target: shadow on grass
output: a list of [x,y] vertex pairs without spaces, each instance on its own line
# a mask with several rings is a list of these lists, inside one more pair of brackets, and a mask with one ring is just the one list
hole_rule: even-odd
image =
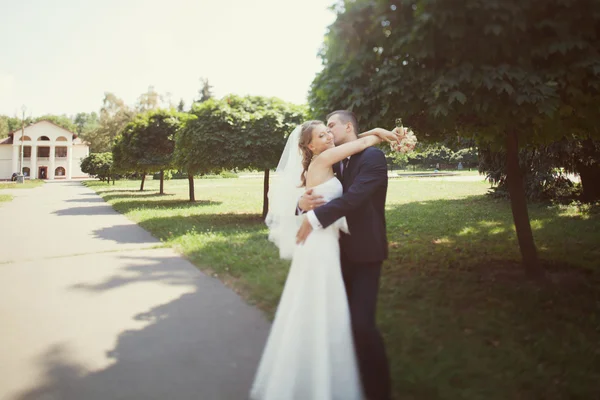
[[[600,378],[600,357],[598,351],[600,324],[600,284],[597,271],[591,269],[599,251],[600,218],[597,213],[572,215],[559,208],[540,205],[530,207],[534,235],[543,261],[549,272],[550,283],[540,284],[524,279],[509,204],[482,196],[473,196],[458,200],[436,200],[388,206],[387,211],[390,257],[385,266],[380,295],[379,318],[390,356],[397,399],[530,399],[597,398],[600,392],[596,383]],[[224,282],[230,280],[271,315],[278,301],[287,270],[266,238],[266,229],[259,215],[231,213],[150,218],[140,224],[161,238],[176,243],[195,264],[216,271]]]
[[[266,227],[263,220],[259,214],[242,214],[229,213],[227,214],[200,214],[188,216],[180,216],[158,217],[147,219],[141,222],[140,225],[161,239],[167,240],[174,239],[190,233],[213,233],[219,235],[224,235],[239,232],[251,233],[264,231]],[[263,233],[259,236],[265,236]]]
[[599,398],[600,389],[596,383],[600,380],[600,283],[597,270],[592,270],[594,257],[598,260],[600,225],[599,215],[567,215],[558,208],[539,205],[530,207],[534,236],[552,283],[541,284],[524,279],[509,204],[479,196],[457,200],[439,200],[392,205],[387,212],[390,256],[385,265],[380,294],[379,319],[391,358],[395,392],[401,399],[530,399]]
[[[216,280],[201,274],[180,257],[139,257],[123,256],[125,263],[136,264],[94,283],[86,282],[67,289],[71,291],[102,293],[105,300],[115,289],[126,290],[129,285],[152,285],[153,290],[167,290],[173,294],[172,300],[162,304],[154,300],[151,295],[136,300],[140,311],[132,317],[144,328],[121,331],[114,339],[114,347],[105,352],[106,358],[111,361],[107,367],[89,369],[76,349],[63,342],[48,346],[35,362],[44,376],[23,392],[13,398],[17,400],[58,399],[64,400],[149,399],[239,399],[246,398],[270,326],[259,311],[247,305],[236,295]],[[109,313],[113,304],[109,301],[104,312]],[[111,335],[101,330],[97,335]]]
[[100,194],[103,199],[108,202],[112,200],[116,200],[125,201],[125,199],[148,199],[152,198],[157,199],[165,199],[175,195],[174,194],[166,193],[162,195],[156,192],[148,193],[150,192],[142,192],[136,191],[132,192],[122,191],[114,190],[116,191],[109,191],[108,194]]
[[133,210],[154,209],[161,209],[165,210],[172,209],[187,209],[208,206],[212,206],[222,204],[220,202],[204,200],[193,202],[182,200],[169,200],[159,199],[145,200],[132,198],[131,200],[122,200],[116,201],[112,204],[115,210],[125,214]]
[[[388,205],[387,213],[390,253],[382,279],[379,304],[379,319],[390,357],[396,398],[420,400],[463,399],[474,400],[600,398],[600,334],[600,287],[596,270],[600,239],[599,213],[570,214],[559,208],[537,205],[529,207],[535,236],[542,260],[549,266],[554,284],[539,284],[523,279],[509,203],[480,196],[472,196],[457,200],[440,200]],[[174,243],[198,266],[211,268],[223,281],[234,280],[269,313],[276,307],[286,274],[286,263],[278,259],[276,248],[266,240],[266,229],[259,215],[229,213],[155,217],[143,221],[139,224],[160,239]],[[125,209],[167,207],[165,201],[127,201]],[[101,290],[128,284],[117,279],[99,283],[88,290]]]

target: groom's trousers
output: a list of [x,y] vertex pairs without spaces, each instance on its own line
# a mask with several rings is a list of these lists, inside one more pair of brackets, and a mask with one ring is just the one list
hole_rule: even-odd
[[365,394],[369,400],[391,400],[391,381],[388,361],[382,337],[376,325],[376,307],[379,288],[379,281],[382,262],[368,263],[352,263],[342,255],[342,272],[350,309],[353,334],[361,378]]

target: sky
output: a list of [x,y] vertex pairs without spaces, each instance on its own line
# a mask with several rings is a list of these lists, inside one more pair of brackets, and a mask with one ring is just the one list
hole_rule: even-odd
[[208,78],[216,98],[228,94],[274,96],[295,103],[305,103],[310,84],[322,67],[318,54],[328,27],[335,19],[335,15],[329,8],[336,0],[18,0],[0,0],[0,114],[21,115],[22,106],[26,106],[26,115],[61,114],[73,115],[79,112],[92,112],[100,109],[105,92],[113,92],[131,106],[151,86],[161,94],[170,93],[172,102],[177,104],[182,97],[188,106],[201,87],[200,78]]

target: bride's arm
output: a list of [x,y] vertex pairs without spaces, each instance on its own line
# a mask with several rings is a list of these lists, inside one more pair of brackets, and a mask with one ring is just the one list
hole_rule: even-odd
[[328,167],[352,155],[360,152],[385,140],[392,142],[398,140],[397,134],[393,131],[388,131],[381,128],[376,128],[360,134],[358,139],[327,150],[321,153],[321,155],[314,160],[313,163],[323,166]]

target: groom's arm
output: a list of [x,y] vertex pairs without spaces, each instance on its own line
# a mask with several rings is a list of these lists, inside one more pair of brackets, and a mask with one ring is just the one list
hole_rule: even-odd
[[373,193],[387,181],[387,165],[384,153],[378,149],[372,148],[368,148],[361,158],[361,165],[359,165],[359,171],[348,191],[341,196],[314,210],[308,212],[307,217],[314,229],[323,228],[327,227],[340,218],[361,207]]

